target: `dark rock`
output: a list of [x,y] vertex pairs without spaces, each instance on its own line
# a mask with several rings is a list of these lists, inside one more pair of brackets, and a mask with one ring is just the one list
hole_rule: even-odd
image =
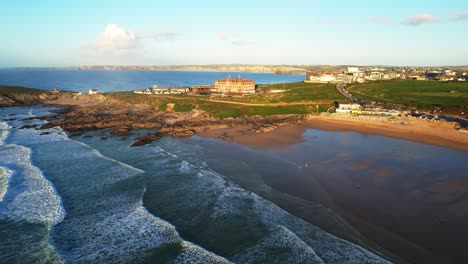
[[40,133],[40,135],[48,135],[52,133],[50,132],[44,132]]
[[48,123],[43,125],[38,129],[44,130],[42,129],[49,129],[55,127],[56,125],[52,123]]
[[34,124],[35,125],[25,125],[20,127],[19,129],[28,129],[35,128],[38,126]]
[[111,134],[115,136],[126,136],[130,135],[130,133],[128,129],[129,128],[123,127],[117,127],[112,129]]
[[148,144],[155,140],[159,140],[162,136],[163,135],[158,132],[157,132],[153,134],[149,133],[148,134],[144,136],[136,137],[134,143],[131,145],[132,147],[141,146]]

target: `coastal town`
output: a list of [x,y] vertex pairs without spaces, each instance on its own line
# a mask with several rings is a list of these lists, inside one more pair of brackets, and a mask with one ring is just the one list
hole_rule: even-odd
[[[427,111],[419,111],[413,107],[405,107],[400,103],[394,103],[371,100],[363,98],[348,89],[353,85],[358,84],[387,82],[403,80],[425,81],[447,83],[455,83],[466,82],[468,77],[468,72],[466,68],[454,69],[443,68],[381,67],[347,67],[345,71],[325,72],[314,72],[308,71],[305,75],[304,83],[333,85],[339,93],[343,95],[347,100],[336,100],[331,111],[344,114],[376,116],[397,116],[408,115],[421,118],[438,120],[441,108],[436,106]],[[206,96],[213,99],[217,97],[226,98],[236,97],[240,98],[257,94],[266,93],[277,94],[286,93],[288,90],[280,89],[261,89],[262,85],[256,84],[255,80],[251,80],[246,78],[242,78],[240,74],[234,79],[229,73],[227,78],[217,80],[211,85],[175,86],[165,87],[159,87],[155,85],[151,88],[147,88],[134,90],[134,93],[148,95],[177,95]],[[459,91],[454,90],[449,92],[455,94]]]
[[[433,68],[411,67],[353,67],[332,71],[305,71],[305,83],[315,83],[336,84],[341,86],[345,84],[351,84],[383,81],[400,80],[437,81],[444,82],[464,82],[468,81],[468,68]],[[227,78],[216,80],[213,84],[186,86],[179,86],[159,87],[157,84],[150,88],[145,88],[134,90],[134,93],[143,94],[185,94],[189,93],[193,95],[227,94],[248,95],[260,92],[254,80],[243,78],[239,74],[237,78],[232,78],[230,73]]]

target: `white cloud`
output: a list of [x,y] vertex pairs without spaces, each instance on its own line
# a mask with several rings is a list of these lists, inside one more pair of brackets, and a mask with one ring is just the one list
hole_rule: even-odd
[[407,25],[416,26],[427,23],[432,23],[437,21],[437,18],[429,14],[419,14],[421,15],[417,15],[409,17],[404,21],[402,23]]
[[149,39],[157,41],[168,40],[173,39],[180,34],[175,32],[167,31],[140,32],[138,33],[127,30],[115,24],[108,24],[95,41],[84,45],[82,47],[86,52],[110,55],[135,54],[145,54],[144,44],[144,40]]
[[456,20],[468,20],[468,12],[464,12],[466,13],[456,13],[452,15]]

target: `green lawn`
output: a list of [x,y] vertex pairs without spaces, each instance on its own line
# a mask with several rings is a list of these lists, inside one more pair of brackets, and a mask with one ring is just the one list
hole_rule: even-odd
[[[168,103],[175,103],[174,110],[177,112],[182,112],[189,111],[195,108],[206,112],[213,117],[220,118],[260,115],[264,116],[282,114],[305,114],[316,113],[317,109],[316,105],[267,106],[255,106],[230,104],[208,101],[204,98],[194,96],[182,95],[173,95],[169,96],[161,95],[147,95],[137,94],[130,92],[118,92],[114,93],[109,93],[108,95],[132,104],[145,104],[152,105],[162,111],[166,111]],[[320,104],[318,111],[321,112],[326,111],[330,106],[333,100],[344,99],[336,90],[334,86],[323,84],[289,83],[284,85],[288,92],[279,94],[271,94],[267,93],[251,96],[239,98],[238,97],[225,99],[219,98],[215,99],[234,102],[263,103],[294,102],[299,101],[321,101],[326,103],[324,105]],[[281,89],[277,86],[284,86],[283,85],[267,85],[268,89]]]
[[[320,101],[324,101],[329,102],[346,99],[343,95],[336,90],[335,85],[331,85],[314,83],[296,82],[297,83],[292,83],[264,85],[259,85],[258,89],[259,93],[243,97],[221,98],[217,98],[217,100],[221,100],[246,103],[256,104],[277,103],[284,102],[288,103],[293,102]],[[282,93],[263,93],[264,90],[286,90]]]
[[33,95],[41,94],[48,91],[42,90],[29,88],[14,86],[0,86],[0,95],[17,94],[35,94]]
[[352,93],[361,98],[376,101],[383,101],[395,103],[400,103],[409,106],[427,107],[432,105],[451,106],[468,106],[468,82],[448,82],[428,81],[406,80],[400,80],[398,81],[378,82],[366,84],[356,85],[349,88]]
[[295,83],[278,84],[270,85],[266,85],[267,89],[272,90],[287,90],[277,99],[282,102],[290,102],[313,101],[328,101],[345,100],[346,98],[340,93],[336,89],[335,85],[331,84],[330,85],[326,84],[310,83],[300,82]]

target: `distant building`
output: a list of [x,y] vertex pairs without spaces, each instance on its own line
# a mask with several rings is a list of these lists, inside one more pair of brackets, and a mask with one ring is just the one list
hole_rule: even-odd
[[336,108],[336,112],[339,113],[352,113],[353,111],[357,111],[361,110],[361,106],[360,104],[352,103],[338,103],[337,107]]
[[181,87],[177,86],[173,87],[162,87],[154,86],[152,90],[153,92],[153,94],[182,94],[187,93],[191,90],[190,89],[189,87]]
[[359,67],[348,67],[348,73],[352,74],[356,73],[360,73]]
[[374,71],[370,73],[369,78],[371,80],[379,80],[383,79],[384,75],[382,72],[376,71]]
[[195,85],[193,86],[192,87],[192,92],[196,94],[203,95],[207,95],[211,93],[211,92],[214,88],[214,86],[206,85]]
[[337,76],[337,74],[331,73],[326,73],[320,74],[311,72],[307,72],[306,75],[306,82],[321,83],[325,83],[336,82]]
[[216,80],[215,83],[214,88],[211,90],[214,92],[229,93],[233,93],[248,94],[255,93],[255,81],[248,79],[241,78],[239,74],[239,78],[231,78],[230,75],[227,78],[219,80]]
[[98,89],[90,89],[88,93],[89,94],[93,95],[98,94],[99,94],[99,93]]

